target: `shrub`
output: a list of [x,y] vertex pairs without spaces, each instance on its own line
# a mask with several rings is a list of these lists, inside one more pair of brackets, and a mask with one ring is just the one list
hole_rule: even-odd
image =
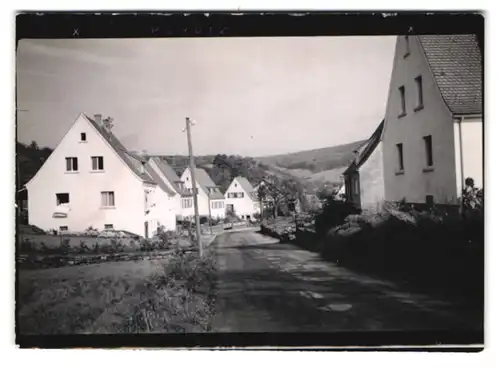
[[[406,204],[388,203],[380,212],[366,212],[346,218],[346,224],[331,228],[325,240],[322,253],[328,259],[338,263],[364,272],[378,274],[407,281],[414,285],[428,289],[440,289],[442,293],[448,291],[479,298],[482,291],[480,287],[483,277],[483,241],[484,235],[481,231],[485,221],[478,214],[474,224],[471,219],[461,218],[456,214],[447,212],[435,207],[428,210],[418,211]],[[477,225],[475,231],[472,225]]]
[[318,234],[322,235],[326,234],[329,229],[336,226],[342,225],[347,217],[350,215],[361,213],[353,204],[337,200],[330,197],[325,203],[322,209],[322,212],[316,216],[315,221],[315,229]]

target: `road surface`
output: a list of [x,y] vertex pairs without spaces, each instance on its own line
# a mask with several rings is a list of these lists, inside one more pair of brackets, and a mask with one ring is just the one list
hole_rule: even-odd
[[425,296],[402,291],[395,284],[361,275],[322,260],[316,253],[303,250],[291,244],[279,244],[276,240],[252,231],[223,233],[215,238],[212,246],[216,251],[218,267],[218,279],[216,291],[216,313],[211,327],[214,332],[310,332],[365,331],[457,330],[476,329],[469,321],[457,314],[450,303],[438,301]]

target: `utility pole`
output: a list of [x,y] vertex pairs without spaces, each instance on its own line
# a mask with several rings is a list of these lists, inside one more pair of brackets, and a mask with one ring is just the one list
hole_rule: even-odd
[[208,196],[208,201],[209,219],[208,221],[209,225],[210,232],[211,236],[213,233],[212,228],[212,224],[211,207],[211,199],[210,195],[215,188],[209,187],[207,187],[209,193]]
[[192,148],[191,135],[191,131],[190,126],[193,124],[189,117],[186,117],[186,125],[185,130],[187,134],[188,147],[190,162],[190,166],[191,176],[193,187],[193,194],[195,218],[197,241],[199,252],[201,257],[203,253],[203,249],[201,239],[201,232],[199,215],[198,202],[197,194],[198,194],[197,188],[197,184],[195,176],[195,166]]

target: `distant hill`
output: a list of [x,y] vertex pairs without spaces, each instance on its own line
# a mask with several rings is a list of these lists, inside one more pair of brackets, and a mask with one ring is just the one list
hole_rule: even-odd
[[327,182],[335,183],[340,181],[340,177],[344,171],[354,158],[354,152],[366,141],[362,140],[346,144],[335,146],[286,154],[262,157],[255,158],[257,161],[278,170],[285,171],[292,175],[317,185]]
[[16,172],[19,177],[16,182],[16,190],[24,186],[37,172],[48,157],[49,157],[53,150],[50,148],[39,148],[35,141],[28,145],[17,142],[16,145],[16,159],[17,165]]
[[281,167],[291,170],[299,169],[302,170],[308,170],[314,173],[333,169],[349,165],[353,158],[353,151],[360,147],[366,140],[362,140],[346,144],[335,146],[286,154],[262,157],[255,158],[260,162],[268,165]]

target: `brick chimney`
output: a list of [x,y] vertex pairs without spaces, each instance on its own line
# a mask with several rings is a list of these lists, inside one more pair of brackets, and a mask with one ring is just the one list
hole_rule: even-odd
[[94,120],[98,125],[102,125],[102,114],[95,114],[94,116]]

